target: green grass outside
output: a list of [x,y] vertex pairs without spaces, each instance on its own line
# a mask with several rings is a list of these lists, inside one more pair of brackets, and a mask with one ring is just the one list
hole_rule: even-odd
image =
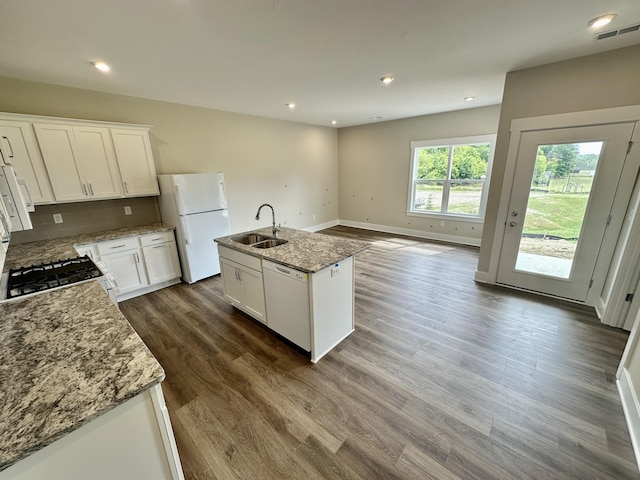
[[[573,175],[567,178],[553,179],[548,187],[542,187],[537,191],[532,191],[529,200],[523,234],[545,234],[568,239],[579,237],[592,183],[594,177]],[[477,212],[477,203],[472,200],[468,201],[459,198],[457,202],[449,202],[449,213],[469,214]],[[443,186],[429,185],[419,185],[419,190],[426,193],[428,192],[441,193]],[[478,185],[469,185],[467,186],[456,186],[456,192],[479,192]],[[581,185],[579,189],[567,189],[567,183]],[[568,190],[573,193],[563,193]],[[434,205],[437,209],[440,205]],[[548,191],[539,191],[543,189]]]
[[533,191],[529,199],[523,234],[547,234],[569,239],[578,237],[580,232],[588,200],[588,194],[569,194],[559,193],[537,194]]

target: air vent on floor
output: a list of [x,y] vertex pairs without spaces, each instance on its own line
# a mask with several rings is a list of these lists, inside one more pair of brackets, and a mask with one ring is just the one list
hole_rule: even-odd
[[636,32],[640,30],[640,23],[637,24],[626,26],[619,29],[606,32],[599,33],[595,35],[595,40],[601,40],[614,37],[633,32]]

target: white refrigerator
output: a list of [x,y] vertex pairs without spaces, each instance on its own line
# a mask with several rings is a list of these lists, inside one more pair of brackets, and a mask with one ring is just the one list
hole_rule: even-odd
[[184,281],[190,284],[200,280],[220,273],[217,246],[213,239],[231,234],[223,173],[203,173],[201,174],[186,174],[158,175],[160,190],[160,209],[163,222],[175,226],[178,248]]

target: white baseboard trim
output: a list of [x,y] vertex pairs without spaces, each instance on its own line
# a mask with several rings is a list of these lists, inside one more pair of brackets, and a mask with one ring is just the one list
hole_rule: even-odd
[[474,281],[480,283],[491,284],[494,283],[490,281],[490,277],[488,272],[476,270],[474,276]]
[[635,456],[637,461],[640,457],[640,405],[634,392],[633,385],[629,376],[628,372],[625,368],[621,368],[618,373],[617,385],[624,413],[626,418],[630,436]]
[[316,225],[304,228],[302,230],[310,232],[315,232],[338,225],[340,221],[336,220],[331,221],[323,223],[323,224]]
[[425,239],[433,240],[462,245],[480,247],[480,239],[475,239],[466,237],[426,232],[418,230],[394,227],[383,225],[345,220],[340,219],[337,224],[339,225],[369,230],[415,237]]

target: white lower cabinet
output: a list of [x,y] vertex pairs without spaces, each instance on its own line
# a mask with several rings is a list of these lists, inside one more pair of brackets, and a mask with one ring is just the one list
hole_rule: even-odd
[[155,233],[128,237],[91,244],[82,244],[75,247],[77,252],[81,255],[87,255],[107,270],[115,285],[117,301],[121,301],[179,283],[182,275],[173,231],[164,231]]
[[224,294],[225,298],[234,306],[267,325],[272,330],[309,353],[311,361],[315,363],[354,331],[354,285],[355,271],[353,255],[314,273],[307,273],[240,252],[218,244]]
[[168,480],[183,480],[184,476],[178,454],[174,435],[166,409],[161,386],[156,385],[91,421],[85,425],[13,465],[0,473],[0,480],[89,480],[137,480],[141,479]]
[[256,258],[218,245],[218,250],[225,298],[233,305],[263,323],[267,323],[261,260]]
[[101,260],[112,274],[116,282],[117,294],[119,300],[125,294],[142,288],[148,285],[145,270],[141,262],[141,258],[140,251],[136,249],[107,255],[102,255]]
[[157,234],[145,235],[140,237],[148,278],[149,284],[153,285],[179,278],[181,275],[180,263],[178,258],[176,244],[174,239],[173,232],[162,232]]

